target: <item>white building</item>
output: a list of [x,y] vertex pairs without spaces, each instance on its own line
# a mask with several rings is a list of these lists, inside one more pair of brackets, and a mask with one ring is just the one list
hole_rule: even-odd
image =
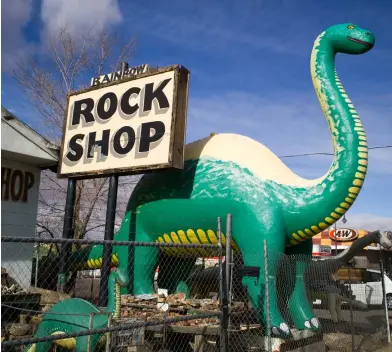
[[[2,106],[1,117],[1,180],[2,184],[1,193],[1,236],[35,237],[38,202],[38,194],[41,170],[49,168],[56,172],[60,148],[52,144],[20,120]],[[10,243],[2,243],[1,250],[1,267],[6,269],[10,277],[16,280],[18,284],[24,288],[30,287],[33,251],[34,244]]]

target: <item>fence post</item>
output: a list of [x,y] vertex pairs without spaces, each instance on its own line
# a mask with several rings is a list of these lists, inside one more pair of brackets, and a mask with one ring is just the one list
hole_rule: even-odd
[[[219,251],[219,259],[218,257],[219,262],[220,280],[220,299],[221,315],[221,319],[220,326],[221,324],[220,343],[220,352],[228,352],[228,313],[227,308],[228,310],[227,295],[228,295],[227,290],[227,279],[224,277],[226,276],[223,267],[222,258],[223,252],[222,243],[221,220],[218,216],[218,226],[217,233],[218,231]],[[226,256],[225,261],[227,265],[227,258]]]
[[[66,199],[64,219],[63,230],[63,236],[61,237],[68,239],[72,238],[73,229],[74,211],[75,204],[76,186],[76,178],[68,178],[68,182]],[[61,246],[61,250],[60,265],[58,277],[57,289],[60,293],[64,291],[64,286],[66,282],[66,276],[68,264],[67,261],[69,257],[72,247],[71,243],[66,243]]]
[[384,269],[383,254],[381,245],[379,243],[380,263],[380,269],[382,281],[382,289],[384,306],[385,320],[387,332],[387,336],[388,344],[391,344],[391,337],[389,321],[389,315],[386,297],[385,283],[384,276]]
[[270,303],[269,286],[268,257],[267,240],[264,240],[264,266],[265,288],[266,303],[267,317],[267,337],[268,351],[270,352],[272,349],[271,336],[270,315]]
[[[105,352],[110,352],[111,346],[111,336],[112,336],[110,332],[109,332],[107,333],[106,334],[106,339]],[[108,325],[107,325],[109,328],[112,327],[112,313],[109,312],[108,315]]]
[[[350,314],[350,324],[351,330],[352,348],[352,352],[355,352],[355,337],[354,339],[355,334],[353,316],[352,297],[352,292],[351,271],[349,266],[348,268],[348,272],[349,284],[350,290],[349,288],[350,296],[349,304]],[[339,304],[341,304],[340,302]]]
[[37,238],[38,236],[38,243],[36,245],[36,254],[35,271],[35,280],[34,285],[36,289],[38,285],[38,283],[39,264],[40,248],[40,243],[39,241],[40,237],[40,233],[39,231]]
[[230,321],[229,308],[231,304],[232,282],[231,277],[232,279],[232,266],[231,243],[231,233],[232,215],[228,213],[227,217],[226,228],[226,242],[225,265],[226,278],[225,276],[226,283],[225,284],[227,288],[227,302],[228,326],[230,326]]
[[222,245],[221,226],[221,220],[219,216],[217,219],[217,225],[218,245],[218,257],[219,277],[219,288],[220,292],[219,294],[220,306],[222,307],[223,284],[223,265],[222,260],[223,252]]

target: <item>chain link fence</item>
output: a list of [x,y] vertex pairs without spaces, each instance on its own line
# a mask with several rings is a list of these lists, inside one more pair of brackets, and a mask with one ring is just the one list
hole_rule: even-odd
[[[143,242],[2,237],[2,251],[8,251],[7,259],[2,261],[2,351],[49,351],[53,350],[142,352],[171,351],[388,351],[389,322],[388,299],[385,294],[382,270],[358,270],[334,259],[316,261],[308,255],[286,255],[273,252],[265,240],[261,251],[247,252],[244,257],[230,238],[230,230],[225,235],[218,230],[213,232],[216,244],[191,244],[194,232],[176,234],[188,239],[189,244],[171,243],[163,237],[155,243]],[[103,271],[105,248],[109,251],[110,271],[107,276]],[[67,268],[66,273],[61,273],[62,268]],[[70,251],[64,252],[66,246]]]
[[[8,351],[24,350],[29,351],[41,350],[49,351],[53,341],[56,348],[68,348],[83,351],[103,350],[108,351],[192,351],[206,331],[219,343],[220,319],[219,291],[205,292],[203,287],[197,288],[191,278],[195,273],[219,262],[220,246],[216,245],[108,241],[22,238],[2,237],[2,247],[15,257],[2,262],[2,349]],[[66,272],[63,292],[56,291],[61,277],[61,248],[65,245],[73,247],[66,259]],[[102,282],[104,278],[102,271],[104,251],[108,244],[111,248],[111,270],[105,286]],[[207,295],[208,299],[198,299],[200,295]]]
[[[324,270],[316,270],[313,277],[309,275],[307,286],[308,295],[312,302],[313,309],[321,323],[325,342],[332,350],[345,351],[387,351],[389,331],[389,321],[390,313],[385,301],[385,290],[382,283],[381,269],[358,269],[345,263],[337,262],[334,269],[332,264],[330,270],[325,270],[329,261],[316,262],[315,269],[324,268]],[[385,275],[386,280],[390,279]]]
[[[358,269],[338,259],[316,260],[309,255],[298,254],[294,255],[285,255],[271,251],[265,240],[263,252],[247,253],[245,259],[239,252],[233,252],[230,262],[231,276],[228,285],[231,308],[241,304],[242,311],[229,313],[229,351],[390,351],[389,311],[392,307],[388,300],[382,278],[383,268]],[[197,277],[199,284],[207,286],[210,282],[218,280],[218,270],[210,267]],[[256,290],[257,296],[253,298],[251,291]],[[288,327],[290,334],[283,334]],[[385,272],[384,280],[390,280]]]

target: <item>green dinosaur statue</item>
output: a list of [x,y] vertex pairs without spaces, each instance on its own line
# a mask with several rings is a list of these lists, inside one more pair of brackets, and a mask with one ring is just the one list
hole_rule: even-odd
[[[332,26],[321,33],[315,41],[311,55],[311,76],[317,96],[330,128],[334,149],[334,159],[328,172],[318,179],[308,180],[294,174],[279,158],[263,145],[247,137],[235,134],[214,134],[185,146],[185,165],[183,170],[169,170],[144,175],[138,183],[130,198],[121,227],[114,240],[156,241],[170,243],[218,243],[215,231],[217,216],[222,218],[222,228],[226,227],[226,215],[231,212],[233,219],[232,224],[233,248],[241,251],[245,265],[261,267],[259,279],[244,277],[242,281],[253,305],[258,311],[260,323],[266,323],[266,312],[263,246],[263,241],[267,239],[270,301],[270,319],[273,335],[287,337],[292,333],[278,308],[276,286],[277,264],[282,253],[291,254],[311,254],[313,236],[334,223],[345,214],[358,196],[366,176],[368,152],[366,136],[357,112],[345,91],[336,73],[334,62],[336,53],[363,54],[373,47],[376,38],[372,33],[348,22]],[[113,262],[120,261],[120,266],[130,271],[130,283],[126,291],[135,294],[153,293],[153,279],[159,251],[157,247],[137,247],[113,246]],[[295,285],[289,303],[289,311],[298,329],[319,329],[319,323],[305,297],[303,274],[308,263],[298,261]],[[180,291],[187,291],[185,280],[192,267],[192,260],[186,257],[192,252],[183,249],[165,248],[166,253],[173,256],[172,267],[182,270],[171,270],[172,276],[171,286]],[[81,267],[99,268],[102,262],[102,246],[94,246],[73,254]],[[200,250],[194,256],[200,256]]]
[[[126,286],[129,280],[127,272],[123,269],[114,268],[109,276],[108,291],[108,303],[106,308],[103,312],[89,302],[85,300],[77,298],[71,298],[60,301],[53,306],[44,314],[35,334],[35,337],[49,336],[49,335],[73,333],[85,330],[91,328],[97,329],[107,327],[109,312],[114,319],[119,318],[121,305],[120,286]],[[73,349],[77,352],[82,352],[87,351],[88,340],[88,336],[81,336],[76,338],[66,338],[54,341],[55,344],[66,349]],[[51,341],[28,345],[24,352],[48,352],[51,347]],[[90,351],[93,351],[101,337],[105,335],[99,334],[91,335],[90,342]],[[93,314],[92,319],[92,323],[90,323],[90,315]]]

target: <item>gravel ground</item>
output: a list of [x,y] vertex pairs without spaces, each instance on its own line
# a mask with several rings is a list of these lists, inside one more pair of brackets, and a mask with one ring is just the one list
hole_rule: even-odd
[[[324,340],[330,351],[349,352],[353,351],[352,346],[352,334],[354,334],[354,350],[360,352],[381,352],[392,351],[392,346],[387,347],[387,335],[384,309],[372,309],[364,311],[353,310],[352,314],[352,318],[349,309],[342,309],[343,321],[336,323],[332,322],[328,311],[323,309],[313,309],[321,322],[324,334]],[[392,321],[392,311],[389,312],[390,326]],[[353,323],[351,324],[351,318]]]
[[[357,310],[353,310],[352,315],[352,319],[355,331],[373,334],[385,325],[385,314],[383,309],[372,309],[370,310],[363,311]],[[324,330],[324,331],[339,332],[351,332],[351,326],[350,309],[342,309],[343,321],[338,323],[335,323],[330,320],[330,316],[329,311],[322,309],[314,309],[315,314],[319,318]],[[390,326],[392,322],[392,311],[389,311],[389,314]]]

